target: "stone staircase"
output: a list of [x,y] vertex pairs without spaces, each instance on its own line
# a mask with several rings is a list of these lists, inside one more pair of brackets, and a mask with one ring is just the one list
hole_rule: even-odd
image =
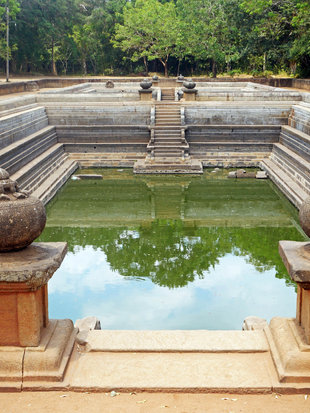
[[64,151],[63,144],[58,143],[55,126],[49,126],[47,117],[44,107],[32,104],[10,109],[0,113],[0,167],[6,169],[10,174],[12,179],[17,181],[21,188],[28,191],[36,196],[46,204],[74,171],[77,167],[77,163],[73,160],[70,160]]
[[263,160],[260,165],[269,175],[270,177],[298,209],[304,200],[310,196],[310,116],[310,104],[303,103],[293,107],[289,119],[289,125],[283,125],[281,128],[280,139],[279,143],[274,144],[270,157]]
[[185,129],[182,124],[181,107],[179,103],[171,103],[169,104],[157,103],[155,107],[155,123],[151,128],[151,138],[147,147],[148,154],[145,160],[137,161],[134,166],[134,173],[202,173],[202,164],[198,161],[192,160],[189,155],[189,146],[185,137]]
[[162,88],[161,91],[161,100],[164,101],[175,101],[175,89],[173,88]]

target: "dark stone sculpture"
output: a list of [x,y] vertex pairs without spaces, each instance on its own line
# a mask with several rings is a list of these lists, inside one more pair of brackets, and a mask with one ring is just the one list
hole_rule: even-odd
[[16,182],[10,179],[9,174],[6,170],[0,168],[0,252],[12,251],[21,249],[31,244],[41,233],[45,227],[46,219],[45,209],[43,203],[35,197],[29,196],[27,192],[20,191]]
[[106,88],[114,88],[114,82],[110,80],[108,80],[105,85]]
[[188,79],[188,80],[183,82],[183,86],[187,89],[194,89],[196,85],[195,81],[194,83],[192,79]]
[[148,89],[150,89],[152,85],[152,81],[148,80],[149,79],[144,79],[140,84],[141,88],[145,90]]

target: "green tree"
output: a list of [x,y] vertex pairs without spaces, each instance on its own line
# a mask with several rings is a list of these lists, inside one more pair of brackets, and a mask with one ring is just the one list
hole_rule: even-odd
[[[7,51],[6,30],[7,24],[10,24],[11,20],[16,18],[16,16],[20,10],[18,1],[14,0],[0,0],[0,57],[5,59],[7,55]],[[8,51],[10,57],[12,50],[16,50],[16,46],[15,42],[11,42],[11,46]]]
[[159,59],[164,68],[165,76],[168,76],[168,62],[169,58],[173,53],[176,45],[176,41],[178,34],[178,24],[174,2],[167,2],[163,4],[156,0],[136,0],[135,4],[129,3],[125,6],[123,16],[124,20],[123,24],[117,24],[114,42],[115,47],[119,47],[123,51],[129,53],[131,60],[135,62],[142,58],[144,62],[146,72],[148,72],[148,60]]
[[232,36],[230,36],[230,27],[225,9],[225,0],[177,0],[178,13],[182,22],[181,25],[183,34],[181,39],[186,45],[186,54],[187,58],[202,62],[211,61],[213,77],[216,77],[218,66],[224,64],[226,60],[231,60],[236,52],[234,46]]

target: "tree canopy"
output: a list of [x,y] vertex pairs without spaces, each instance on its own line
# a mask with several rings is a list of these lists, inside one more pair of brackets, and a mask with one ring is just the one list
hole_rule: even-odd
[[[175,75],[180,71],[186,75],[193,73],[216,76],[218,72],[232,74],[246,72],[256,75],[271,72],[275,73],[285,71],[293,75],[310,76],[310,0],[113,0],[8,0],[10,19],[11,70],[16,73],[89,74],[123,75],[136,73],[159,72]],[[0,0],[0,63],[3,71],[5,67],[6,44],[5,37],[7,0]]]

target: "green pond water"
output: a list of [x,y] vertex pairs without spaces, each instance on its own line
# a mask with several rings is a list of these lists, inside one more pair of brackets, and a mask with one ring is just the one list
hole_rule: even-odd
[[70,318],[74,320],[91,315],[98,316],[104,329],[240,329],[245,316],[254,315],[269,319],[274,316],[294,317],[296,302],[295,286],[291,281],[278,254],[278,240],[301,240],[307,239],[298,225],[297,212],[269,180],[241,179],[227,179],[227,169],[213,173],[206,171],[203,176],[134,176],[131,170],[96,170],[82,172],[103,174],[103,180],[70,180],[47,207],[47,225],[39,241],[68,241],[68,252],[61,267],[49,282],[49,308],[51,318]]

